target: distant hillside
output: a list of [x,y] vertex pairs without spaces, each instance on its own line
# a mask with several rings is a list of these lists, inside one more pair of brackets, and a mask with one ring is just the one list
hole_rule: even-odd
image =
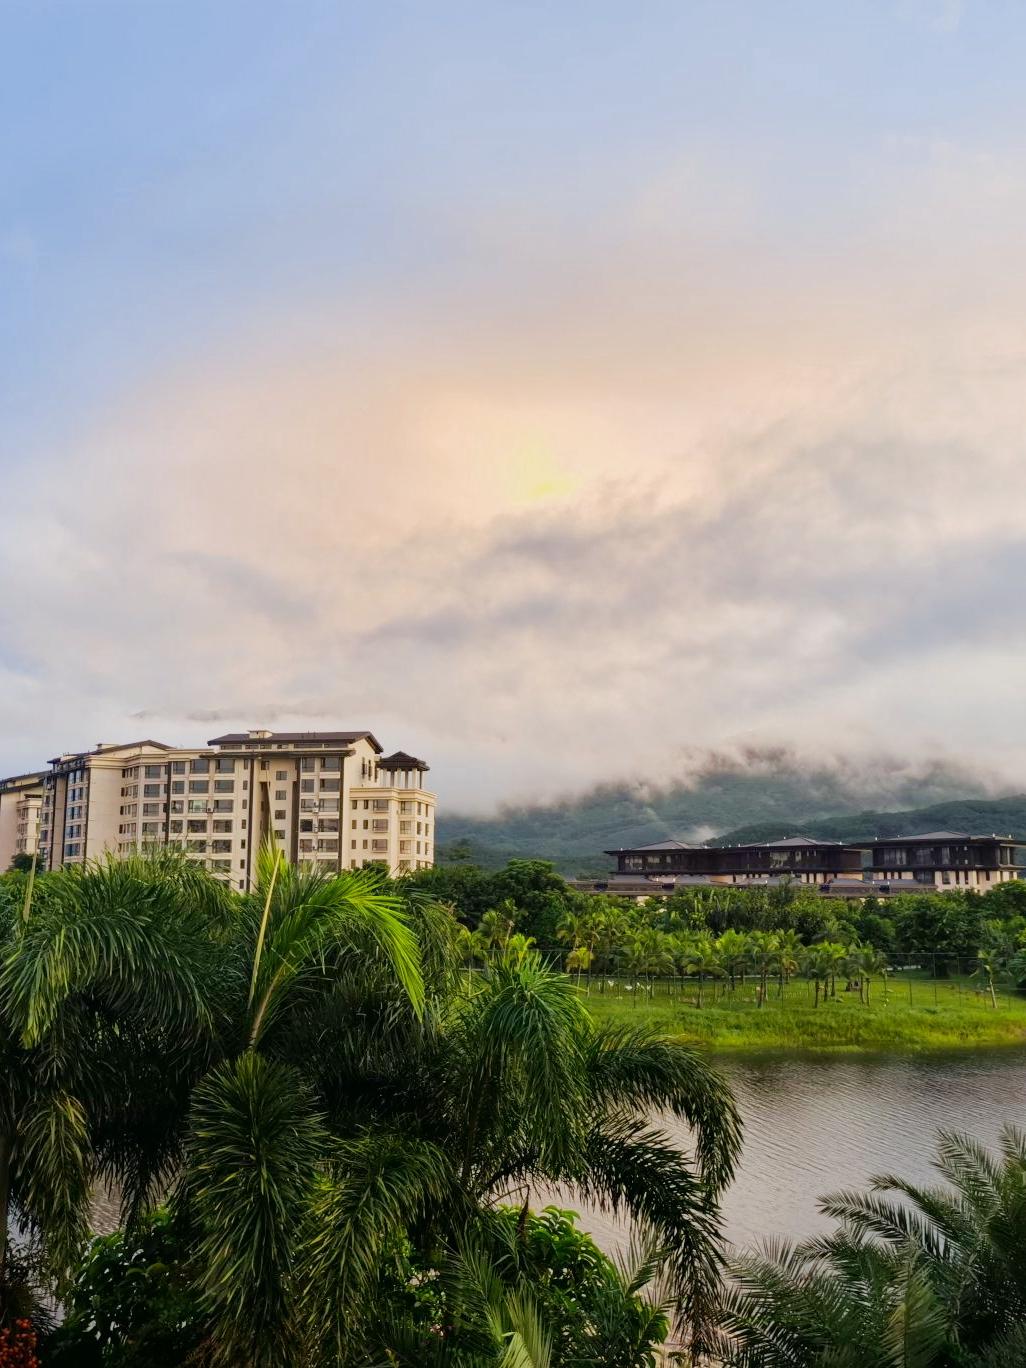
[[1026,793],[993,800],[960,799],[907,810],[891,811],[868,810],[834,818],[811,818],[798,822],[758,822],[742,826],[709,841],[714,845],[743,844],[781,839],[796,832],[824,839],[847,841],[857,841],[876,836],[883,837],[911,835],[936,830],[961,831],[972,835],[1007,834],[1026,841]]
[[983,783],[965,772],[940,766],[916,773],[898,765],[805,767],[784,752],[751,753],[740,762],[712,757],[688,782],[659,788],[641,784],[608,785],[561,803],[504,808],[490,817],[461,816],[440,810],[437,827],[440,859],[453,847],[486,867],[495,867],[516,856],[552,859],[565,874],[599,874],[610,867],[603,850],[671,838],[717,842],[778,837],[798,830],[844,838],[871,830],[889,834],[947,826],[967,830],[1026,830],[1026,797],[987,801]]

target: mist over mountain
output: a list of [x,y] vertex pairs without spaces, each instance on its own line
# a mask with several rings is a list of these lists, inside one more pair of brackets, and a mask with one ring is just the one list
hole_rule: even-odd
[[698,757],[681,780],[657,786],[645,781],[610,783],[559,801],[501,807],[493,816],[473,816],[440,811],[437,830],[441,858],[455,846],[481,865],[496,866],[515,856],[552,859],[564,873],[600,873],[609,867],[603,850],[666,839],[715,842],[777,838],[800,828],[810,834],[846,840],[866,833],[897,834],[923,828],[926,813],[952,814],[928,819],[925,827],[954,826],[958,829],[1011,830],[1026,823],[1026,798],[994,800],[1010,784],[947,760],[920,766],[894,757],[838,758],[809,762],[795,751],[781,747],[751,747],[728,753],[716,752]]

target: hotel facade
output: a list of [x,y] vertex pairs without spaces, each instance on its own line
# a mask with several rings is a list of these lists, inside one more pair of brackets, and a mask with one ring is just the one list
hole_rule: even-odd
[[204,749],[176,748],[154,740],[99,745],[91,751],[61,754],[45,770],[0,780],[0,869],[7,869],[16,855],[38,853],[39,868],[54,869],[109,853],[127,855],[152,847],[177,847],[238,890],[252,888],[260,845],[270,835],[291,861],[339,872],[375,862],[385,863],[395,875],[434,864],[435,795],[424,786],[428,764],[400,750],[388,756],[370,731],[288,733],[254,730],[214,737]]
[[961,832],[935,831],[919,835],[888,838],[875,837],[845,843],[794,836],[778,841],[719,847],[690,844],[674,840],[605,851],[616,860],[616,869],[603,879],[574,881],[582,891],[607,892],[638,898],[693,885],[759,887],[785,882],[809,885],[825,894],[844,897],[891,896],[902,892],[967,890],[982,892],[1002,882],[1026,877],[1026,847],[1011,836],[976,836]]

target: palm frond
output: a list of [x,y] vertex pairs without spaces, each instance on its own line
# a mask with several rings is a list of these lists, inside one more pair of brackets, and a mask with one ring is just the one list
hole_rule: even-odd
[[680,1042],[657,1035],[645,1027],[612,1027],[596,1028],[589,1043],[586,1058],[590,1087],[597,1102],[621,1111],[626,1104],[639,1111],[669,1110],[686,1121],[695,1131],[697,1156],[703,1173],[714,1190],[721,1190],[731,1179],[741,1148],[742,1123],[734,1098],[723,1077],[695,1050]]
[[298,1237],[312,1193],[315,1174],[326,1153],[327,1139],[311,1093],[298,1071],[250,1052],[214,1070],[195,1090],[183,1193],[200,1229],[198,1253],[200,1295],[214,1327],[214,1362],[226,1364],[246,1363],[268,1368],[289,1362],[296,1322],[292,1274]]

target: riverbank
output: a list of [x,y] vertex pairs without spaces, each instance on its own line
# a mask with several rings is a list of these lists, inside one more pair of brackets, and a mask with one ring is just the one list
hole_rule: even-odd
[[693,987],[680,994],[669,984],[656,984],[651,997],[645,987],[630,992],[620,983],[600,993],[595,985],[583,998],[598,1022],[642,1023],[721,1053],[804,1052],[831,1053],[911,1053],[1026,1045],[1026,997],[1002,993],[996,1006],[970,982],[908,979],[889,983],[886,995],[881,986],[874,985],[870,1004],[859,1003],[858,994],[838,991],[837,996],[815,1007],[809,983],[792,981],[781,998],[772,984],[765,1006],[757,1006],[751,986],[732,994],[721,990],[714,1003],[707,987],[699,1008]]

